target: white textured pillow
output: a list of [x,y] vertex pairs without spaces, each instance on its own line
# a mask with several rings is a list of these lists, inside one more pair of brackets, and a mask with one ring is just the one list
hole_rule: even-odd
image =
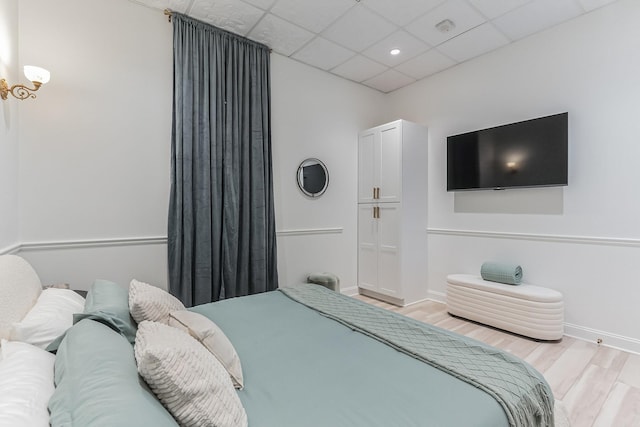
[[232,344],[221,329],[212,321],[201,314],[185,310],[179,311],[171,311],[169,319],[169,325],[185,331],[198,341],[221,362],[229,374],[234,384],[235,389],[243,389],[243,374],[240,360],[235,349]]
[[54,365],[55,357],[50,353],[29,344],[2,340],[0,351],[0,426],[25,427],[49,427],[49,413],[47,407],[50,398],[54,391]]
[[240,427],[248,425],[246,413],[234,388],[228,373],[218,360],[192,337],[176,328],[156,322],[143,321],[139,324],[135,342],[135,355],[139,372],[162,403],[169,409],[181,426],[208,427]]
[[13,322],[20,322],[33,306],[42,290],[42,286],[38,275],[26,260],[16,255],[2,255],[0,258],[0,338],[9,338]]
[[185,310],[185,306],[176,298],[167,292],[159,288],[134,279],[130,282],[129,291],[129,304],[130,314],[137,323],[147,320],[167,324],[170,312],[176,310]]
[[74,291],[66,289],[48,288],[41,292],[35,304],[21,321],[13,324],[10,336],[10,340],[26,342],[44,349],[54,340],[73,325],[73,314],[83,312],[85,299]]

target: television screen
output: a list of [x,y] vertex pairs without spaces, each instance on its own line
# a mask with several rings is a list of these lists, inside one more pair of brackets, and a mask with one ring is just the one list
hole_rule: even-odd
[[554,115],[447,137],[447,191],[490,189],[500,189],[516,187],[563,186],[568,184],[568,112]]

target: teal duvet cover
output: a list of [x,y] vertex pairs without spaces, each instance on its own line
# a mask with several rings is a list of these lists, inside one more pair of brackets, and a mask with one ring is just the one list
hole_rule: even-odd
[[198,306],[191,309],[208,317],[220,326],[236,348],[242,363],[245,387],[238,393],[246,410],[250,427],[407,427],[418,426],[449,427],[494,427],[509,426],[509,419],[502,407],[490,394],[475,386],[330,318],[277,291]]

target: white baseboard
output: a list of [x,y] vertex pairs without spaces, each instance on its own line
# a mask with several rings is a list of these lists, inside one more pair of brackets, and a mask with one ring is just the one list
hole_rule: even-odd
[[[166,244],[166,236],[153,236],[149,237],[96,239],[68,241],[27,242],[0,249],[0,255],[15,254],[22,252],[55,250],[77,248],[113,247],[121,246]],[[601,340],[600,345],[606,346],[634,353],[640,354],[640,340],[603,331],[572,324],[565,323],[565,335],[571,337],[595,343]],[[306,230],[302,233],[298,230],[286,230],[280,235],[323,234],[341,233],[341,229],[310,230]],[[442,292],[429,290],[426,299],[446,304],[446,293]],[[339,290],[342,294],[353,296],[358,294],[357,285]],[[618,239],[614,242],[606,242],[606,244],[619,245],[632,245],[636,243],[628,241],[622,242]],[[588,243],[597,243],[591,241]]]
[[640,340],[633,338],[614,334],[607,332],[567,323],[564,324],[564,335],[586,341],[621,350],[638,354],[640,354]]
[[345,295],[348,296],[353,296],[358,295],[358,290],[357,286],[351,286],[353,287],[342,288],[340,289],[340,293]]
[[446,303],[446,293],[437,291],[428,290],[427,295],[427,299],[433,301],[442,303]]
[[[568,323],[564,323],[564,335],[570,337],[597,344],[600,339],[599,345],[601,345],[633,353],[640,354],[640,340],[633,338],[614,334],[607,332]],[[429,290],[427,299],[442,303],[446,303],[446,293]]]

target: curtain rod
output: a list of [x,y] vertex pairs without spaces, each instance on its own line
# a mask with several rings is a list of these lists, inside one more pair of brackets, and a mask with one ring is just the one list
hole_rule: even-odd
[[[230,33],[229,31],[222,29],[219,30],[232,34],[237,37],[240,37],[251,42],[265,47],[269,49],[269,53],[273,52],[273,49],[266,45],[265,44],[254,41],[242,36],[238,36],[237,34]],[[165,15],[169,21],[170,22],[171,22],[171,18],[173,15],[173,11],[170,9],[165,9],[164,12]],[[208,24],[206,25],[210,25],[212,24]]]

